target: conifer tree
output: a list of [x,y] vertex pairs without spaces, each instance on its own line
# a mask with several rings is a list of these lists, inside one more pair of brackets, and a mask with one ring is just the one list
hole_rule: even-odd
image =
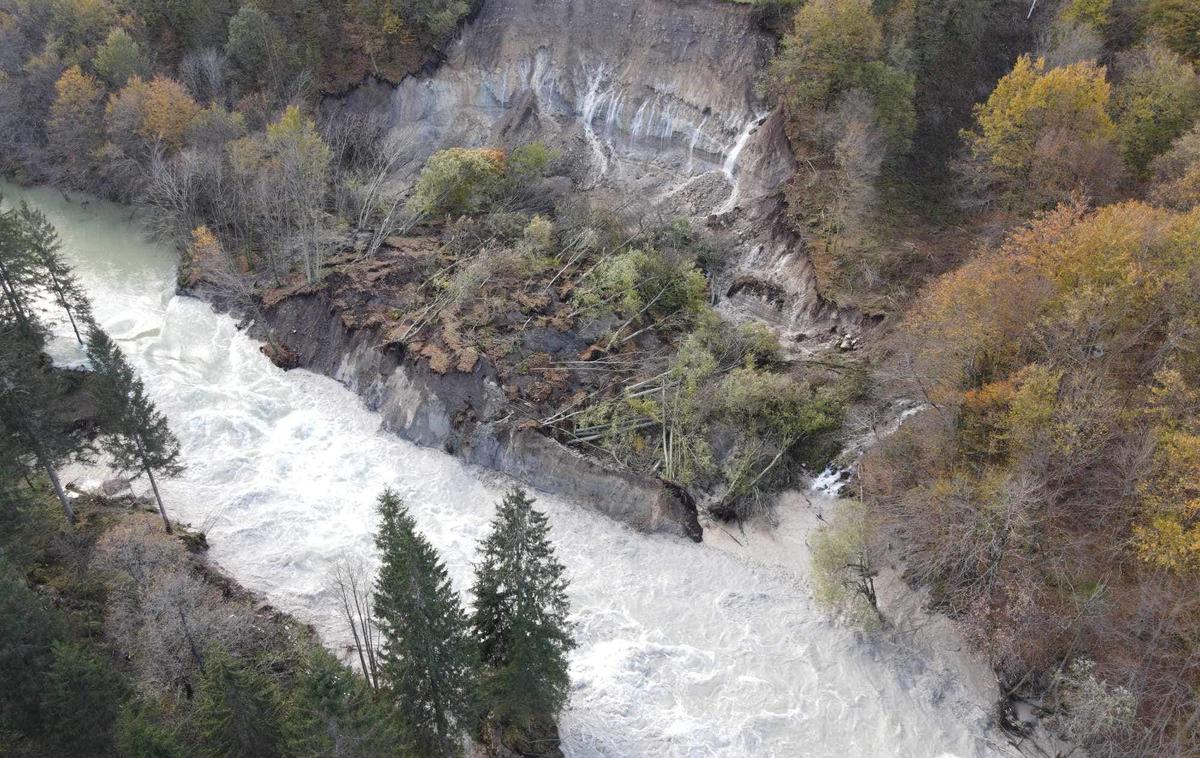
[[[1,468],[7,472],[18,471],[27,478],[29,471],[29,460],[44,472],[51,484],[69,524],[75,524],[75,514],[58,476],[56,469],[72,457],[79,457],[84,453],[81,441],[69,433],[55,416],[55,407],[61,394],[58,376],[42,367],[41,341],[26,339],[20,325],[14,321],[0,317],[0,438],[0,453],[6,456]],[[41,328],[34,319],[31,323],[35,329]]]
[[212,648],[205,657],[204,672],[199,684],[194,713],[195,723],[207,754],[224,758],[277,758],[290,754],[286,730],[286,712],[277,688],[273,681],[251,666],[240,664],[221,648]]
[[93,323],[90,301],[73,271],[61,256],[61,242],[55,229],[43,213],[23,203],[17,214],[27,251],[45,279],[44,285],[50,289],[57,303],[66,314],[79,344],[84,344],[81,327],[85,333]]
[[394,492],[387,489],[379,496],[380,528],[375,541],[383,560],[374,595],[375,612],[383,642],[380,670],[382,680],[397,702],[406,731],[419,755],[446,756],[460,754],[464,730],[472,726],[475,713],[478,652],[469,634],[468,621],[447,573],[434,548],[416,529],[416,524]]
[[35,294],[38,278],[39,263],[33,255],[22,231],[22,225],[14,209],[0,213],[0,291],[3,295],[3,315],[6,321],[12,321],[25,339],[38,341],[39,346],[44,336],[44,331],[30,307],[30,301]]
[[474,586],[476,600],[472,623],[485,669],[485,692],[491,713],[504,730],[523,736],[555,716],[565,706],[569,692],[567,653],[575,647],[568,619],[567,578],[550,542],[547,516],[532,507],[534,502],[522,489],[513,489],[500,501],[490,534],[481,544],[481,561],[476,567]]
[[93,325],[89,333],[87,353],[96,376],[94,391],[99,408],[104,434],[102,446],[113,457],[116,467],[123,472],[144,472],[149,480],[167,533],[173,532],[155,478],[155,472],[165,476],[175,476],[182,472],[179,442],[170,429],[165,418],[145,394],[144,386],[124,357],[122,352],[102,329]]
[[43,215],[24,206],[0,212],[0,395],[0,469],[7,474],[19,473],[28,480],[30,459],[43,470],[54,489],[69,523],[74,523],[74,512],[57,475],[57,468],[70,458],[85,454],[83,442],[69,433],[56,418],[55,409],[62,394],[60,377],[48,367],[42,352],[48,331],[31,304],[46,290],[53,293],[58,303],[64,307],[73,325],[91,322],[89,301],[70,269],[60,256],[56,232]]

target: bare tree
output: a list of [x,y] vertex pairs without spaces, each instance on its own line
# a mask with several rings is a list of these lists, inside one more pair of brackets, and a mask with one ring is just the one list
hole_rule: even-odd
[[335,567],[332,586],[337,595],[342,613],[353,638],[355,650],[365,679],[372,688],[377,689],[379,685],[378,674],[378,638],[372,609],[373,595],[373,584],[372,573],[363,562],[343,558]]

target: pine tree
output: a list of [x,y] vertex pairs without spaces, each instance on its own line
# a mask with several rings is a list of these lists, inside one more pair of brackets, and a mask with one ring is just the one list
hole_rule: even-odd
[[[0,468],[7,473],[19,472],[27,480],[32,466],[42,469],[52,486],[69,524],[75,524],[75,515],[56,470],[69,459],[81,457],[85,452],[82,442],[67,431],[55,416],[55,407],[62,394],[58,375],[44,368],[40,340],[27,340],[19,323],[0,317],[0,438],[0,454],[5,458]],[[38,330],[39,326],[34,319],[30,323]]]
[[381,522],[376,544],[383,559],[374,597],[375,613],[383,640],[380,671],[384,683],[393,695],[400,710],[403,724],[419,755],[444,756],[460,754],[463,732],[474,724],[478,651],[470,637],[467,619],[445,569],[434,548],[416,530],[416,524],[394,492],[386,489],[378,499]]
[[75,274],[61,256],[61,242],[55,229],[43,213],[23,203],[17,215],[28,254],[35,263],[58,304],[66,314],[79,343],[84,344],[81,328],[86,332],[93,322],[90,301]]
[[12,321],[25,339],[38,342],[39,347],[45,335],[35,313],[31,310],[30,303],[37,291],[39,263],[32,253],[23,233],[22,224],[14,209],[0,213],[0,289],[3,295],[3,316],[5,321]]
[[113,736],[120,703],[125,694],[123,683],[109,661],[92,646],[59,640],[52,643],[52,661],[42,695],[42,708],[48,723],[54,726],[53,740],[62,755],[82,755],[103,756],[116,754]]
[[566,704],[569,692],[567,653],[575,647],[570,627],[565,569],[557,560],[549,537],[548,517],[531,507],[534,502],[522,489],[513,489],[500,501],[490,534],[481,544],[482,559],[476,568],[473,592],[477,598],[471,625],[479,642],[485,671],[485,689],[491,713],[504,729],[525,736],[556,715]]
[[95,373],[94,392],[99,408],[103,432],[103,449],[111,455],[117,468],[124,472],[144,472],[150,481],[159,511],[168,534],[173,532],[155,478],[155,472],[165,476],[177,476],[182,470],[179,442],[170,429],[165,418],[146,396],[144,386],[124,357],[122,352],[102,329],[93,325],[89,332],[87,353]]
[[287,714],[276,686],[272,680],[251,666],[240,664],[221,648],[212,648],[205,657],[204,672],[199,684],[195,705],[194,720],[207,754],[224,758],[276,758],[291,754],[285,728]]

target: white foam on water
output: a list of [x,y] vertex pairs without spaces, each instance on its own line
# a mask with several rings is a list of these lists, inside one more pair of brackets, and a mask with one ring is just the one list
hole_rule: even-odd
[[[558,497],[542,497],[558,551],[570,574],[572,614],[579,646],[571,657],[572,701],[561,721],[565,752],[571,756],[754,756],[855,758],[995,755],[983,715],[964,692],[933,680],[936,662],[902,675],[873,645],[829,623],[811,603],[803,571],[748,561],[712,546],[641,534]],[[92,295],[98,317],[126,352],[182,442],[187,472],[162,486],[172,515],[207,530],[213,559],[249,588],[315,626],[333,647],[345,640],[328,586],[331,567],[343,556],[373,561],[374,497],[385,484],[397,489],[447,563],[457,588],[467,590],[477,541],[485,534],[495,501],[508,483],[433,450],[419,448],[380,431],[380,419],[336,381],[301,370],[286,373],[269,364],[252,341],[202,301],[173,296],[176,256],[141,239],[123,210],[94,201],[85,209],[48,190],[22,191],[3,185],[6,194],[26,196],[46,211],[64,238],[68,254]],[[69,340],[59,339],[53,347],[62,359],[78,355]]]

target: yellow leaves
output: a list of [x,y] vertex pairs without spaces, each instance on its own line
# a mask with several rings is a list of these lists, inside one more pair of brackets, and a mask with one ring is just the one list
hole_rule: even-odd
[[317,130],[313,120],[305,116],[298,107],[293,105],[288,107],[278,119],[267,126],[265,137],[261,134],[250,135],[228,143],[227,149],[231,164],[238,173],[245,175],[261,175],[268,171],[275,175],[277,180],[308,184],[323,184],[332,156],[330,149]]
[[189,252],[194,256],[206,257],[220,252],[220,245],[214,234],[209,230],[207,226],[203,225],[192,230],[192,241],[189,247]]
[[1200,406],[1200,389],[1190,386],[1177,368],[1159,370],[1155,377],[1155,383],[1151,390],[1149,413],[1163,429],[1184,429],[1189,423],[1195,424],[1197,420],[1191,417]]
[[1141,559],[1154,565],[1181,573],[1188,573],[1200,569],[1200,435],[1166,426],[1159,431],[1159,442],[1149,476],[1140,488],[1148,523],[1135,527],[1135,549]]
[[[147,141],[160,143],[173,150],[181,148],[191,124],[202,110],[178,81],[158,75],[148,83],[136,75],[130,77],[127,84],[108,101],[107,112],[110,132],[132,130],[139,137]],[[130,135],[116,134],[117,139]]]
[[1115,126],[1108,112],[1110,89],[1103,68],[1087,61],[1047,70],[1044,60],[1021,56],[1010,73],[1002,78],[986,102],[975,107],[977,130],[962,134],[978,161],[982,177],[999,182],[1009,200],[1028,208],[1048,207],[1080,191],[1093,197],[1111,196],[1123,170],[1114,140]]
[[182,147],[187,130],[201,109],[178,81],[157,75],[150,83],[146,92],[144,120],[142,126],[142,134],[147,137],[160,140],[174,150]]
[[187,284],[194,287],[203,280],[207,272],[219,267],[221,262],[222,250],[219,241],[206,225],[194,228],[191,234],[192,239],[186,251],[187,273]]
[[51,121],[79,120],[96,109],[103,95],[103,89],[94,77],[83,72],[79,65],[75,65],[65,70],[55,84],[56,97],[51,109]]
[[1009,237],[998,252],[987,253],[931,284],[914,307],[907,323],[920,374],[926,379],[928,392],[936,402],[953,402],[961,390],[1006,377],[1020,367],[1021,355],[1051,333],[1065,340],[1074,339],[1070,330],[1086,335],[1101,349],[1104,344],[1135,345],[1145,340],[1153,324],[1160,332],[1169,317],[1182,324],[1200,319],[1200,302],[1194,296],[1194,279],[1200,266],[1200,211],[1181,214],[1133,202],[1107,207],[1088,216],[1080,205],[1062,206]]
[[1018,388],[1011,398],[1007,421],[1009,431],[1014,447],[1023,448],[1029,446],[1032,441],[1051,429],[1055,414],[1059,389],[1064,372],[1039,364],[1030,364],[1021,368],[1014,377],[1014,383]]
[[74,171],[83,169],[92,159],[98,145],[97,128],[103,94],[103,89],[96,79],[76,65],[65,70],[55,84],[55,99],[51,106],[47,129],[49,135],[51,151]]
[[1138,558],[1156,567],[1170,570],[1179,574],[1191,574],[1200,569],[1200,524],[1186,526],[1177,519],[1169,516],[1161,516],[1153,519],[1149,525],[1135,527],[1135,544]]
[[1104,30],[1111,21],[1112,0],[1071,0],[1060,12],[1059,17],[1063,22],[1086,24],[1091,26],[1097,30]]
[[1029,171],[1036,141],[1048,131],[1066,131],[1079,141],[1110,140],[1116,130],[1107,110],[1110,88],[1105,78],[1105,70],[1089,62],[1082,62],[1046,71],[1044,58],[1035,60],[1026,55],[1020,57],[1011,72],[1001,79],[985,104],[975,107],[980,133],[972,136],[972,145],[976,152],[986,155],[994,166],[1008,172],[1021,173]]

